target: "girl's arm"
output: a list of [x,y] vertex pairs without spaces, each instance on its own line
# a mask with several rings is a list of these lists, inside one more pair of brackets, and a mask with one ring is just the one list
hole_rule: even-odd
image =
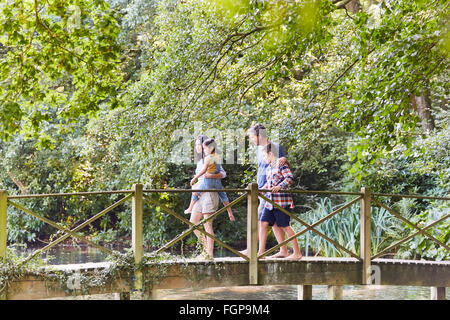
[[195,180],[196,180],[204,174],[206,173],[208,167],[208,163],[205,161],[204,167],[202,169],[191,181],[191,186],[193,185]]
[[219,179],[223,179],[227,176],[226,172],[223,168],[223,166],[221,166],[221,168],[220,172],[216,174],[212,173],[207,173],[205,174],[205,178]]

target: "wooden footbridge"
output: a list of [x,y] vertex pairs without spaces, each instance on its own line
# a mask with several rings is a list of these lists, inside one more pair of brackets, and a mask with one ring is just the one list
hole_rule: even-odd
[[[421,228],[381,202],[383,197],[403,197],[449,201],[448,197],[431,197],[416,195],[399,195],[372,193],[365,187],[359,192],[285,190],[292,193],[342,195],[356,197],[311,225],[290,212],[285,212],[305,227],[296,234],[258,256],[257,251],[257,218],[258,196],[270,202],[280,209],[284,210],[265,196],[266,190],[259,190],[254,182],[245,189],[227,189],[226,191],[242,194],[228,205],[197,224],[192,223],[184,217],[148,195],[152,193],[191,192],[193,190],[171,189],[145,190],[141,184],[135,184],[132,190],[107,191],[57,194],[25,195],[10,195],[0,189],[0,259],[7,259],[6,223],[8,206],[12,206],[45,222],[65,233],[43,248],[33,253],[19,264],[23,264],[71,236],[112,255],[111,250],[96,243],[78,232],[128,200],[132,200],[132,247],[134,268],[115,268],[114,275],[96,283],[89,283],[89,294],[104,293],[116,293],[122,298],[129,298],[129,292],[137,290],[150,297],[154,290],[172,288],[193,288],[256,285],[298,285],[303,299],[312,299],[312,285],[329,285],[330,298],[342,298],[342,285],[369,285],[424,286],[431,287],[433,299],[445,299],[445,288],[450,286],[450,261],[401,260],[380,258],[394,248],[420,234],[450,251],[449,246],[426,232],[450,216],[446,214],[427,226]],[[217,258],[211,261],[199,261],[194,259],[174,258],[165,260],[147,259],[143,247],[143,201],[148,202],[187,224],[189,228],[149,256],[158,256],[196,230],[213,239],[220,245],[234,253],[235,257]],[[0,288],[2,299],[39,299],[86,294],[82,281],[91,275],[108,273],[114,262],[103,262],[41,267],[39,273],[23,273],[12,278]],[[36,213],[19,203],[20,199],[53,197],[88,196],[95,194],[124,194],[123,198],[71,230]],[[205,230],[203,224],[243,200],[247,200],[247,243],[248,255],[244,255]],[[305,257],[298,261],[266,258],[272,253],[291,240],[308,231],[314,232],[347,254],[349,258]],[[371,255],[371,208],[373,204],[382,207],[417,231],[376,254]],[[356,203],[360,203],[360,253],[353,252],[318,230],[317,226]],[[56,287],[53,279],[63,275],[72,274]]]

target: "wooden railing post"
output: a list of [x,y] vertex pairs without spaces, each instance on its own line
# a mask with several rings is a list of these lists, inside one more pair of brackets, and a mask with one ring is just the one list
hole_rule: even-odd
[[370,284],[371,272],[371,193],[369,188],[363,187],[360,189],[363,196],[361,200],[360,223],[360,256],[362,259],[363,264],[362,269],[362,284],[365,285]]
[[248,194],[248,202],[247,225],[247,250],[250,261],[249,262],[249,284],[254,285],[258,284],[258,259],[257,255],[258,249],[258,183],[252,183],[247,186],[250,191]]
[[297,285],[298,295],[298,300],[312,300],[312,285]]
[[446,287],[431,287],[431,295],[430,299],[433,300],[446,300]]
[[5,190],[0,190],[0,260],[6,261],[7,247],[7,191]]
[[[143,184],[134,184],[133,188],[134,194],[132,201],[132,249],[133,251],[135,264],[138,265],[142,262],[143,252]],[[135,275],[135,290],[142,290],[142,272],[137,272]]]
[[328,301],[329,300],[342,300],[343,292],[343,286],[341,285],[328,285],[327,290]]

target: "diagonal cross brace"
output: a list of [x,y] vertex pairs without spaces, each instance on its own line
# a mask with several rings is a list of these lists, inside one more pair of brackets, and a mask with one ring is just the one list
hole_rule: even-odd
[[320,224],[349,207],[358,201],[361,200],[362,196],[359,197],[345,204],[331,213],[319,220],[310,225],[310,227],[307,227],[280,243],[263,253],[260,257],[262,257],[266,256],[292,240],[305,233]]
[[160,207],[165,211],[190,226],[190,228],[184,232],[156,251],[157,254],[167,249],[191,233],[196,229],[207,236],[211,238],[217,242],[224,247],[243,258],[247,260],[249,259],[247,256],[242,254],[238,251],[234,249],[205,230],[201,228],[203,224],[211,220],[219,214],[226,210],[228,208],[234,205],[243,199],[246,198],[247,194],[244,194],[233,201],[226,206],[217,211],[208,218],[202,221],[197,224],[194,224],[185,218],[177,214],[176,212],[162,204],[157,200],[151,198],[144,194],[144,198],[151,203]]
[[[292,213],[278,205],[278,204],[269,199],[260,193],[259,196],[291,217],[299,222],[307,228],[301,232],[305,232],[309,230],[313,231],[331,243],[347,253],[351,256],[359,260],[361,260],[361,258],[341,245],[337,243],[321,232],[316,229],[311,225],[310,225],[294,215]],[[266,255],[271,252],[265,252],[258,257],[261,257]],[[353,200],[351,203],[356,201],[361,199],[360,198]],[[323,221],[319,222],[322,223]]]
[[83,223],[71,230],[65,228],[60,226],[53,221],[41,216],[30,210],[8,199],[8,203],[25,212],[35,217],[56,228],[64,232],[66,234],[53,241],[45,247],[41,249],[36,251],[24,260],[23,263],[31,259],[35,256],[49,249],[70,236],[74,237],[95,247],[110,254],[113,252],[105,247],[99,245],[92,241],[86,238],[75,233],[107,213],[121,204],[133,196],[132,194],[126,196],[122,199],[107,208],[96,215],[87,220]]
[[372,199],[376,204],[388,211],[401,220],[406,223],[418,230],[418,231],[411,235],[397,242],[380,252],[373,256],[372,259],[374,259],[382,255],[386,252],[395,247],[409,240],[417,235],[421,233],[439,245],[443,246],[445,248],[450,251],[450,248],[445,244],[440,241],[425,231],[429,229],[440,222],[446,220],[450,215],[449,214],[427,226],[422,229],[415,224],[403,217],[396,211],[388,207],[376,199]]

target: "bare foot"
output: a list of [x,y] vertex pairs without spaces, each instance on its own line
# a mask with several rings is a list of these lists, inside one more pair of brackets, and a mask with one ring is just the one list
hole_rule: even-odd
[[187,209],[183,212],[186,214],[191,214],[192,212],[188,209]]
[[300,254],[293,254],[285,258],[283,259],[285,260],[300,260],[302,259],[302,255]]
[[198,255],[198,256],[194,258],[194,260],[199,261],[203,261],[210,260],[210,256],[206,253],[202,252],[202,253]]
[[193,259],[193,260],[200,261],[204,261],[205,259],[206,258],[202,255],[199,255],[194,258]]
[[269,258],[274,259],[280,258],[284,258],[288,257],[289,253],[279,252],[273,255],[267,257]]
[[246,255],[248,254],[248,252],[246,248],[245,250],[239,251],[241,254]]
[[214,257],[208,254],[205,256],[205,260],[209,261],[213,261],[214,259]]

